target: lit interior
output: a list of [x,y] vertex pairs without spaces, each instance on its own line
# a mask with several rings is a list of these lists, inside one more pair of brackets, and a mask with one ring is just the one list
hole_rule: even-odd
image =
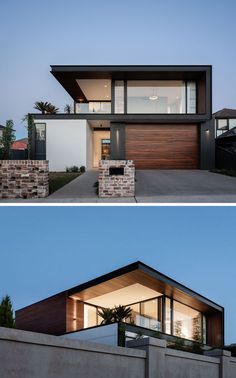
[[163,295],[156,291],[142,285],[138,283],[131,285],[121,289],[116,290],[110,293],[105,294],[94,298],[89,299],[87,302],[97,306],[113,308],[116,305],[129,305],[129,304],[146,300]]
[[76,79],[77,83],[81,89],[88,101],[111,101],[111,80],[105,79]]

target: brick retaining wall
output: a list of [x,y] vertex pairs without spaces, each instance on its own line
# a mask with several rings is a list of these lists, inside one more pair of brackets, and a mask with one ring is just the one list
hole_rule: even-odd
[[[132,160],[101,160],[99,163],[99,197],[133,197],[135,193],[135,167]],[[111,174],[110,169],[114,168],[120,168],[123,170],[123,174]]]
[[40,198],[47,197],[49,193],[49,168],[48,161],[44,160],[0,160],[0,199],[28,198]]

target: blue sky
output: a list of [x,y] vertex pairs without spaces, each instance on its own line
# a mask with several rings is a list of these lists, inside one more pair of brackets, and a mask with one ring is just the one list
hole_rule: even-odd
[[8,293],[12,298],[15,309],[19,308],[137,260],[142,261],[225,307],[226,313],[226,343],[236,342],[236,304],[234,295],[236,258],[235,249],[236,242],[235,223],[236,208],[232,207],[86,207],[18,207],[2,208],[0,210],[0,254],[1,258],[0,297]]
[[71,99],[50,73],[50,64],[213,64],[213,111],[225,107],[236,108],[236,77],[235,72],[236,50],[235,16],[236,12],[236,0],[200,0],[196,1],[182,0],[171,0],[167,1],[153,0],[110,1],[106,0],[95,1],[61,0],[42,0],[38,2],[30,0],[9,0],[1,2],[0,9],[1,18],[0,33],[0,124],[5,124],[6,119],[14,119],[17,137],[25,136],[26,131],[21,120],[24,114],[33,111],[33,103],[38,100],[50,101],[62,109]]

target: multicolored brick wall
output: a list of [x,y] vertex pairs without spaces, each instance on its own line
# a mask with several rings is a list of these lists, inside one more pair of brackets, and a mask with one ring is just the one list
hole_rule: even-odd
[[[114,197],[133,197],[135,194],[135,168],[134,164],[132,160],[101,160],[99,164],[99,197],[105,197],[109,198]],[[116,169],[121,169],[122,174],[117,174]]]
[[44,160],[0,160],[0,199],[30,198],[40,198],[47,197],[49,193],[49,166],[48,161]]

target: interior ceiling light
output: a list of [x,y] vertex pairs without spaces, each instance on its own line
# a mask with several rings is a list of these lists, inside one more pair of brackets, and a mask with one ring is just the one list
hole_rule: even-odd
[[158,99],[158,97],[155,93],[155,89],[153,87],[153,93],[150,97],[149,95],[149,100],[154,101]]
[[158,96],[154,95],[153,95],[149,97],[149,101],[150,100],[154,101],[158,99]]
[[108,87],[106,83],[104,86],[104,88],[107,88]]

